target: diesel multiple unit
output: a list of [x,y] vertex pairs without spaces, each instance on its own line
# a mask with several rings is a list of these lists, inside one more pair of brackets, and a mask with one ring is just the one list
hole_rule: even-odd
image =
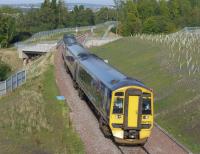
[[67,70],[70,74],[73,80],[75,89],[78,89],[79,95],[82,99],[86,99],[98,115],[100,127],[106,137],[110,137],[112,136],[117,143],[130,144],[135,144],[144,145],[150,135],[153,125],[153,94],[152,90],[148,88],[141,82],[135,79],[130,78],[120,72],[108,64],[103,60],[97,56],[91,53],[80,44],[79,44],[74,36],[70,35],[64,35],[63,39],[59,45],[57,49],[61,50],[64,61],[65,66]]

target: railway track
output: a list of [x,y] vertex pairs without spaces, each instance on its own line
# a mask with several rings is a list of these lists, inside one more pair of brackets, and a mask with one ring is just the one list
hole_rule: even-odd
[[[185,147],[169,134],[156,123],[154,124],[154,128],[160,131],[160,132],[158,133],[163,132],[161,133],[165,135],[166,138],[167,136],[168,140],[174,144],[174,147],[172,146],[170,147],[173,149],[168,149],[164,147],[164,145],[160,147],[156,147],[152,142],[150,138],[150,140],[144,147],[140,147],[134,146],[136,147],[126,146],[118,146],[116,145],[118,149],[119,149],[122,154],[143,154],[160,153],[166,154],[169,152],[166,150],[170,150],[173,151],[175,147],[179,147],[177,148],[179,149],[177,153],[186,154],[186,153],[191,154],[193,153],[188,149]],[[160,149],[161,150],[156,150],[156,149]],[[153,137],[154,138],[155,140],[155,137]],[[154,136],[154,134],[152,135]]]
[[[148,154],[154,153],[155,151],[152,152],[152,147],[151,143],[150,143],[151,148],[150,149],[148,144],[149,144],[148,142],[147,144],[147,147],[143,146],[140,147],[136,146],[132,147],[134,146],[120,146],[116,145],[119,150],[122,154]],[[182,149],[182,152],[190,154],[192,154],[192,152],[177,141],[176,140],[175,138],[174,138],[170,135],[156,123],[155,122],[154,127],[159,130],[167,136],[165,137],[168,137],[170,141],[174,143],[175,145],[181,149]]]
[[117,147],[122,154],[150,154],[148,150],[144,147],[136,147],[138,146],[133,147],[121,146],[117,146]]

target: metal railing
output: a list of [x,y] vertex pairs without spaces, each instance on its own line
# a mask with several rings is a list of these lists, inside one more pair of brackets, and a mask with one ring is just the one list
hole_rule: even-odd
[[107,21],[107,22],[100,24],[99,24],[92,26],[84,26],[80,27],[68,28],[57,29],[46,31],[39,32],[35,34],[30,38],[22,42],[19,42],[15,43],[15,47],[23,46],[25,44],[44,39],[50,38],[64,33],[73,32],[90,31],[92,31],[98,28],[100,28],[104,26],[115,25],[118,23],[115,21]]
[[200,27],[186,27],[181,30],[178,32],[191,33],[196,34],[200,34]]
[[7,80],[0,82],[0,96],[2,96],[12,91],[23,84],[26,80],[26,70],[21,70],[23,71],[20,71],[13,75],[8,78]]

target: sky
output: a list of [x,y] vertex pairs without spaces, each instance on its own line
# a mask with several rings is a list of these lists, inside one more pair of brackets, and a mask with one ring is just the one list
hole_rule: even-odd
[[[100,4],[111,5],[113,4],[113,0],[65,0],[65,2],[66,2],[70,3],[68,2],[75,3],[73,2],[78,3],[85,3]],[[15,4],[26,3],[30,3],[28,4],[33,3],[39,3],[44,1],[42,0],[0,0],[0,4]]]

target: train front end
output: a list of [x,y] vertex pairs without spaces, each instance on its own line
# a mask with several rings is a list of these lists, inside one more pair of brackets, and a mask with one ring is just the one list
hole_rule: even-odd
[[112,96],[112,100],[111,100],[109,124],[114,138],[117,143],[125,144],[140,145],[144,145],[149,137],[150,137],[151,131],[153,127],[153,92],[150,90],[142,87],[136,86],[130,86],[126,87],[123,87],[113,91]]

